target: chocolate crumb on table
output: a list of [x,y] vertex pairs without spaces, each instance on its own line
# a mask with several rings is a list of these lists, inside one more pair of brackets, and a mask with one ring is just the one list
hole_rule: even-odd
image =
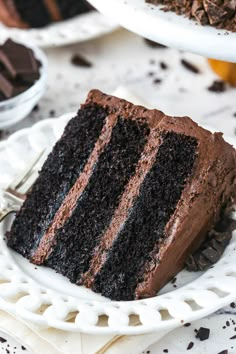
[[194,344],[195,343],[191,342],[188,344],[187,350],[191,350],[193,348]]
[[153,83],[155,84],[159,84],[163,81],[161,79],[157,78],[153,80]]
[[216,80],[208,87],[208,91],[209,91],[217,93],[221,93],[226,91],[226,85],[224,81],[220,80]]
[[162,61],[161,63],[160,61],[160,65],[161,69],[166,70],[168,69],[168,65],[166,63]]
[[184,327],[188,327],[191,326],[191,323],[188,323],[184,324]]
[[181,63],[185,68],[193,73],[197,74],[201,73],[200,72],[199,68],[185,59],[181,59]]
[[75,66],[81,66],[79,67],[89,68],[93,66],[91,62],[89,60],[78,54],[74,54],[71,59],[71,63]]
[[201,340],[199,341],[204,341],[208,339],[210,335],[210,329],[202,327],[201,326],[197,332],[196,337],[197,338]]

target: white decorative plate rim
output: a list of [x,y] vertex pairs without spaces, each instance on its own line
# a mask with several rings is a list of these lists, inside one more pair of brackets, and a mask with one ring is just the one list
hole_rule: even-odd
[[37,46],[47,48],[67,45],[90,40],[109,33],[119,28],[119,25],[112,20],[107,18],[97,11],[90,11],[90,12],[73,17],[73,18],[53,23],[45,27],[41,28],[20,29],[16,28],[10,28],[0,23],[0,43],[10,37],[16,41],[29,42]]
[[213,58],[226,61],[236,62],[236,56],[235,45],[236,33],[226,30],[221,30],[211,26],[204,26],[200,25],[195,21],[187,18],[183,16],[179,16],[172,12],[165,12],[161,10],[162,5],[153,5],[145,2],[145,0],[111,0],[108,2],[105,0],[89,0],[92,5],[100,12],[116,21],[125,28],[139,35],[149,39],[163,44],[169,47],[179,49],[188,52],[196,53],[205,57]]
[[[204,317],[223,307],[236,299],[236,264],[235,260],[236,240],[236,232],[234,231],[232,239],[224,254],[216,265],[202,274],[196,279],[176,290],[148,299],[126,302],[116,302],[97,297],[91,299],[67,294],[48,287],[35,280],[18,264],[18,259],[24,259],[8,249],[5,243],[2,222],[0,233],[0,308],[33,323],[42,326],[51,327],[69,331],[76,331],[93,334],[109,334],[130,335],[141,334],[173,328],[185,323]],[[54,135],[55,140],[59,137],[66,123],[75,113],[68,113],[57,119],[53,118],[40,121],[30,128],[23,129],[15,133],[7,140],[0,143],[0,162],[4,162],[2,156],[8,155],[10,149],[11,157],[15,147],[22,143],[31,145],[36,136],[43,136],[46,131]],[[40,148],[40,144],[32,146],[35,151]],[[46,268],[40,267],[40,272],[47,272]],[[28,261],[24,260],[29,267],[33,267]],[[76,285],[76,289],[83,288]]]

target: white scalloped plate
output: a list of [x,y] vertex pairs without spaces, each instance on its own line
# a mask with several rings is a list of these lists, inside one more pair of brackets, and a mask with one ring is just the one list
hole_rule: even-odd
[[[7,248],[3,236],[10,226],[11,218],[9,218],[0,225],[0,308],[41,326],[49,326],[70,331],[77,331],[96,334],[140,334],[165,329],[170,329],[183,323],[203,317],[228,304],[236,298],[236,233],[235,231],[231,242],[221,259],[215,266],[204,273],[191,273],[184,271],[177,276],[177,289],[171,284],[167,285],[158,296],[145,300],[126,302],[114,302],[102,297],[83,287],[72,284],[64,277],[45,267],[37,267],[31,264],[24,258]],[[0,187],[6,186],[16,173],[27,166],[27,161],[44,148],[52,146],[61,134],[66,123],[74,114],[70,113],[58,119],[48,119],[35,124],[32,128],[24,129],[14,134],[6,141],[0,143]]]
[[88,0],[91,4],[105,15],[116,21],[129,30],[152,40],[166,45],[170,47],[202,55],[203,56],[232,62],[236,62],[236,33],[224,30],[219,30],[213,27],[207,26],[202,26],[193,20],[189,20],[183,16],[179,16],[171,12],[165,12],[161,10],[161,6],[156,6],[145,3],[145,0]]
[[0,23],[0,43],[3,42],[10,37],[16,41],[31,43],[40,47],[49,47],[62,46],[79,42],[90,40],[113,31],[119,27],[115,22],[95,11],[91,11],[91,12],[77,16],[71,19],[52,24],[46,27],[39,29],[20,29],[7,27]]

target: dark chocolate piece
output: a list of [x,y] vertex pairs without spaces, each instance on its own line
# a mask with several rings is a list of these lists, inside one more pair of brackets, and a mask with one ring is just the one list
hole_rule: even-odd
[[4,45],[0,47],[0,61],[7,69],[12,78],[16,79],[17,78],[23,80],[27,82],[33,82],[39,78],[39,70],[37,62],[32,50],[20,44],[14,42],[9,38],[4,44]]
[[228,354],[228,350],[224,350],[218,353],[219,354]]
[[210,329],[202,327],[200,327],[197,333],[196,338],[200,339],[200,341],[204,341],[208,339],[210,335]]
[[1,337],[0,338],[0,343],[4,343],[8,341],[4,338],[2,337]]
[[92,67],[92,63],[85,58],[80,55],[76,54],[71,58],[71,63],[76,66],[78,66],[88,68]]
[[200,73],[200,71],[195,65],[184,59],[181,59],[181,63],[185,68],[193,73],[198,74]]
[[229,338],[232,340],[233,339],[236,339],[236,335],[233,336]]
[[160,65],[161,69],[166,70],[168,69],[168,65],[164,62],[160,62]]
[[3,95],[7,98],[10,98],[15,96],[27,90],[31,85],[29,84],[24,83],[19,80],[15,80],[11,78],[5,68],[0,67],[0,90]]
[[218,93],[225,92],[226,90],[226,83],[224,81],[220,80],[215,80],[208,88],[209,91]]

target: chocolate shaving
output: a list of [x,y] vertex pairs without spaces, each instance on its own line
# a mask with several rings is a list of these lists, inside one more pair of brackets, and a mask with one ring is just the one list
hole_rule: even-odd
[[187,350],[191,350],[193,348],[194,344],[193,342],[190,342],[187,348]]
[[172,11],[179,15],[185,15],[187,18],[195,20],[202,25],[210,25],[220,29],[224,29],[235,32],[236,30],[236,4],[235,0],[194,0],[190,1],[186,0],[179,1],[167,0],[146,0],[146,2],[151,3],[157,5],[161,4],[164,5],[162,9],[164,11]]
[[92,63],[82,56],[78,54],[74,54],[76,55],[73,55],[71,59],[71,63],[76,66],[87,68],[88,68],[92,67]]
[[236,221],[232,220],[230,216],[232,210],[224,210],[221,214],[220,220],[215,226],[207,235],[205,240],[198,250],[194,252],[191,256],[189,256],[185,264],[188,271],[202,271],[207,269],[211,266],[218,261],[224,252],[231,239],[232,235],[232,231],[236,228]]
[[193,73],[198,74],[200,73],[200,70],[194,65],[188,61],[184,59],[181,59],[181,63],[185,68]]

